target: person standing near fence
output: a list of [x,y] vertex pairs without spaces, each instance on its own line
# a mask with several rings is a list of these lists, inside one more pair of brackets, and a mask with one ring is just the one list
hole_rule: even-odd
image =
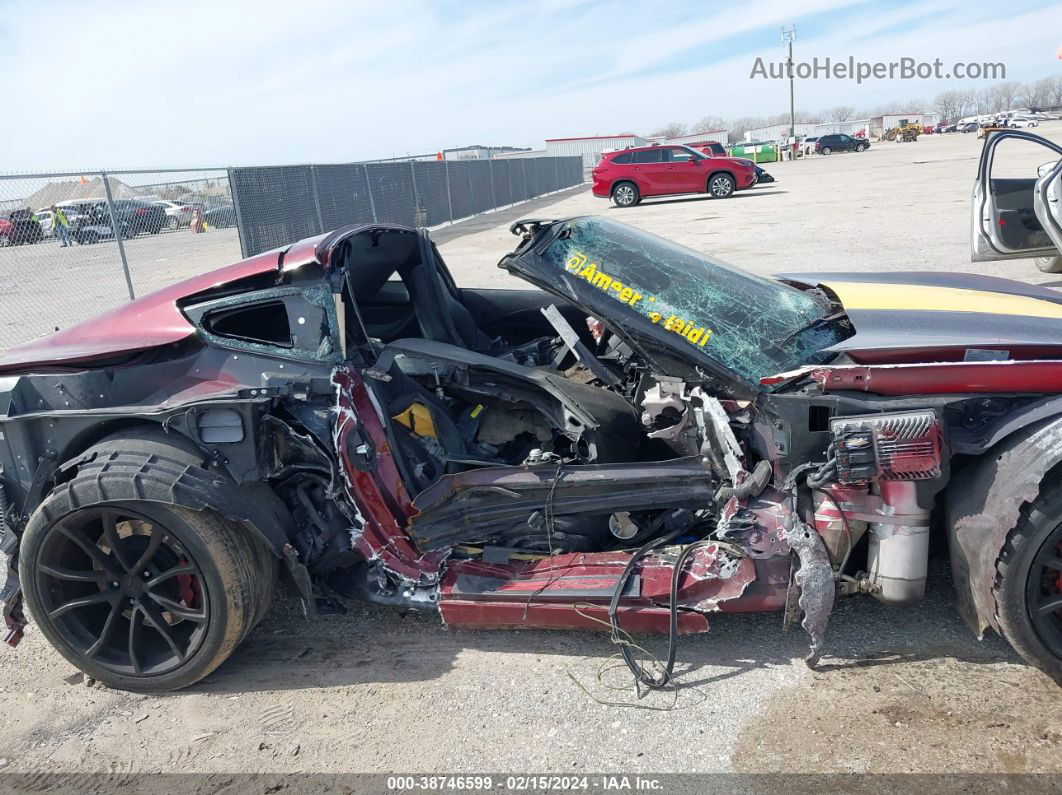
[[53,217],[53,225],[55,234],[60,240],[60,247],[66,247],[70,245],[69,230],[69,221],[63,209],[59,208],[55,205],[52,205],[51,210]]

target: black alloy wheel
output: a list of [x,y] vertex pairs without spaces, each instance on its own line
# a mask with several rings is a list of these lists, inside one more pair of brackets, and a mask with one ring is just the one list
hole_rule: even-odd
[[1030,621],[1037,635],[1050,652],[1062,660],[1062,523],[1048,537],[1033,558],[1026,581],[1026,605]]
[[211,596],[200,568],[184,545],[157,521],[121,505],[99,505],[76,511],[61,518],[47,530],[33,565],[36,576],[35,589],[40,601],[37,622],[45,622],[71,651],[111,673],[128,677],[152,677],[174,672],[198,651],[209,624]]

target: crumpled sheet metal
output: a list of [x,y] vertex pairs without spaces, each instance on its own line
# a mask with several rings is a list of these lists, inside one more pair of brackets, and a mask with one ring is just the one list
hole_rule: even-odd
[[993,588],[997,573],[996,562],[1009,533],[1017,524],[1023,504],[1036,500],[1045,474],[1062,459],[1062,418],[1052,418],[1004,440],[985,454],[980,462],[955,476],[948,488],[947,513],[951,567],[960,613],[981,638],[987,626],[999,631]]
[[797,554],[800,564],[794,578],[799,589],[799,606],[804,614],[802,626],[810,637],[810,649],[805,661],[809,668],[815,668],[821,656],[827,624],[834,605],[836,590],[834,575],[828,553],[820,535],[814,530],[802,522],[794,521],[786,532],[786,539],[791,547]]
[[694,599],[687,598],[681,602],[681,606],[692,608],[702,612],[719,612],[721,603],[740,598],[748,587],[756,579],[756,570],[753,560],[746,557],[736,558],[717,546],[710,546],[694,553],[685,574],[693,580],[705,581],[704,585],[696,589],[697,593]]

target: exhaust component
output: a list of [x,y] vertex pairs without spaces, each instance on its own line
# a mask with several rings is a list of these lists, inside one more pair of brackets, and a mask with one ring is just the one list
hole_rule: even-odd
[[918,506],[915,483],[892,481],[880,483],[883,513],[919,517],[921,522],[903,525],[881,522],[871,522],[868,561],[868,578],[876,588],[874,595],[882,603],[898,606],[908,606],[918,603],[924,597],[927,573],[929,538],[929,511]]
[[[868,522],[860,519],[848,518],[851,513],[863,511],[867,492],[867,487],[855,487],[832,484],[812,491],[815,527],[823,540],[835,569],[839,566],[843,559],[860,540],[867,530]],[[845,512],[847,520],[847,529],[837,505]]]

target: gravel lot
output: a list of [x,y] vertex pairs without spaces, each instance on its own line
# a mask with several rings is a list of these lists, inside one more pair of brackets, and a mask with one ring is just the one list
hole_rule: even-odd
[[[1062,703],[1058,686],[1026,666],[993,634],[978,642],[955,613],[947,570],[939,560],[932,568],[929,596],[917,609],[890,610],[865,597],[843,601],[833,614],[823,670],[810,673],[802,662],[807,643],[800,630],[783,634],[778,615],[719,616],[706,636],[683,639],[678,654],[683,685],[675,701],[660,693],[638,700],[630,690],[608,690],[596,681],[597,669],[613,650],[605,636],[557,632],[468,632],[443,629],[433,617],[356,604],[348,614],[306,624],[292,603],[279,598],[268,618],[220,670],[191,690],[162,697],[139,697],[86,684],[31,628],[19,651],[0,650],[0,753],[9,771],[131,772],[172,771],[211,773],[219,786],[231,772],[448,771],[541,772],[787,771],[792,772],[1062,772]],[[1030,260],[973,266],[968,258],[969,196],[980,146],[972,135],[953,135],[905,144],[875,144],[868,152],[767,166],[779,181],[718,202],[698,197],[648,201],[631,210],[617,210],[584,189],[440,230],[441,249],[460,284],[487,286],[519,285],[493,266],[514,241],[506,227],[517,216],[557,217],[595,212],[623,220],[760,273],[802,270],[947,269],[997,274],[1041,284],[1062,285],[1062,277],[1040,273]],[[628,683],[624,671],[610,671],[605,683]],[[1062,123],[1040,129],[1062,142]],[[601,705],[596,699],[625,701],[643,708]]]

